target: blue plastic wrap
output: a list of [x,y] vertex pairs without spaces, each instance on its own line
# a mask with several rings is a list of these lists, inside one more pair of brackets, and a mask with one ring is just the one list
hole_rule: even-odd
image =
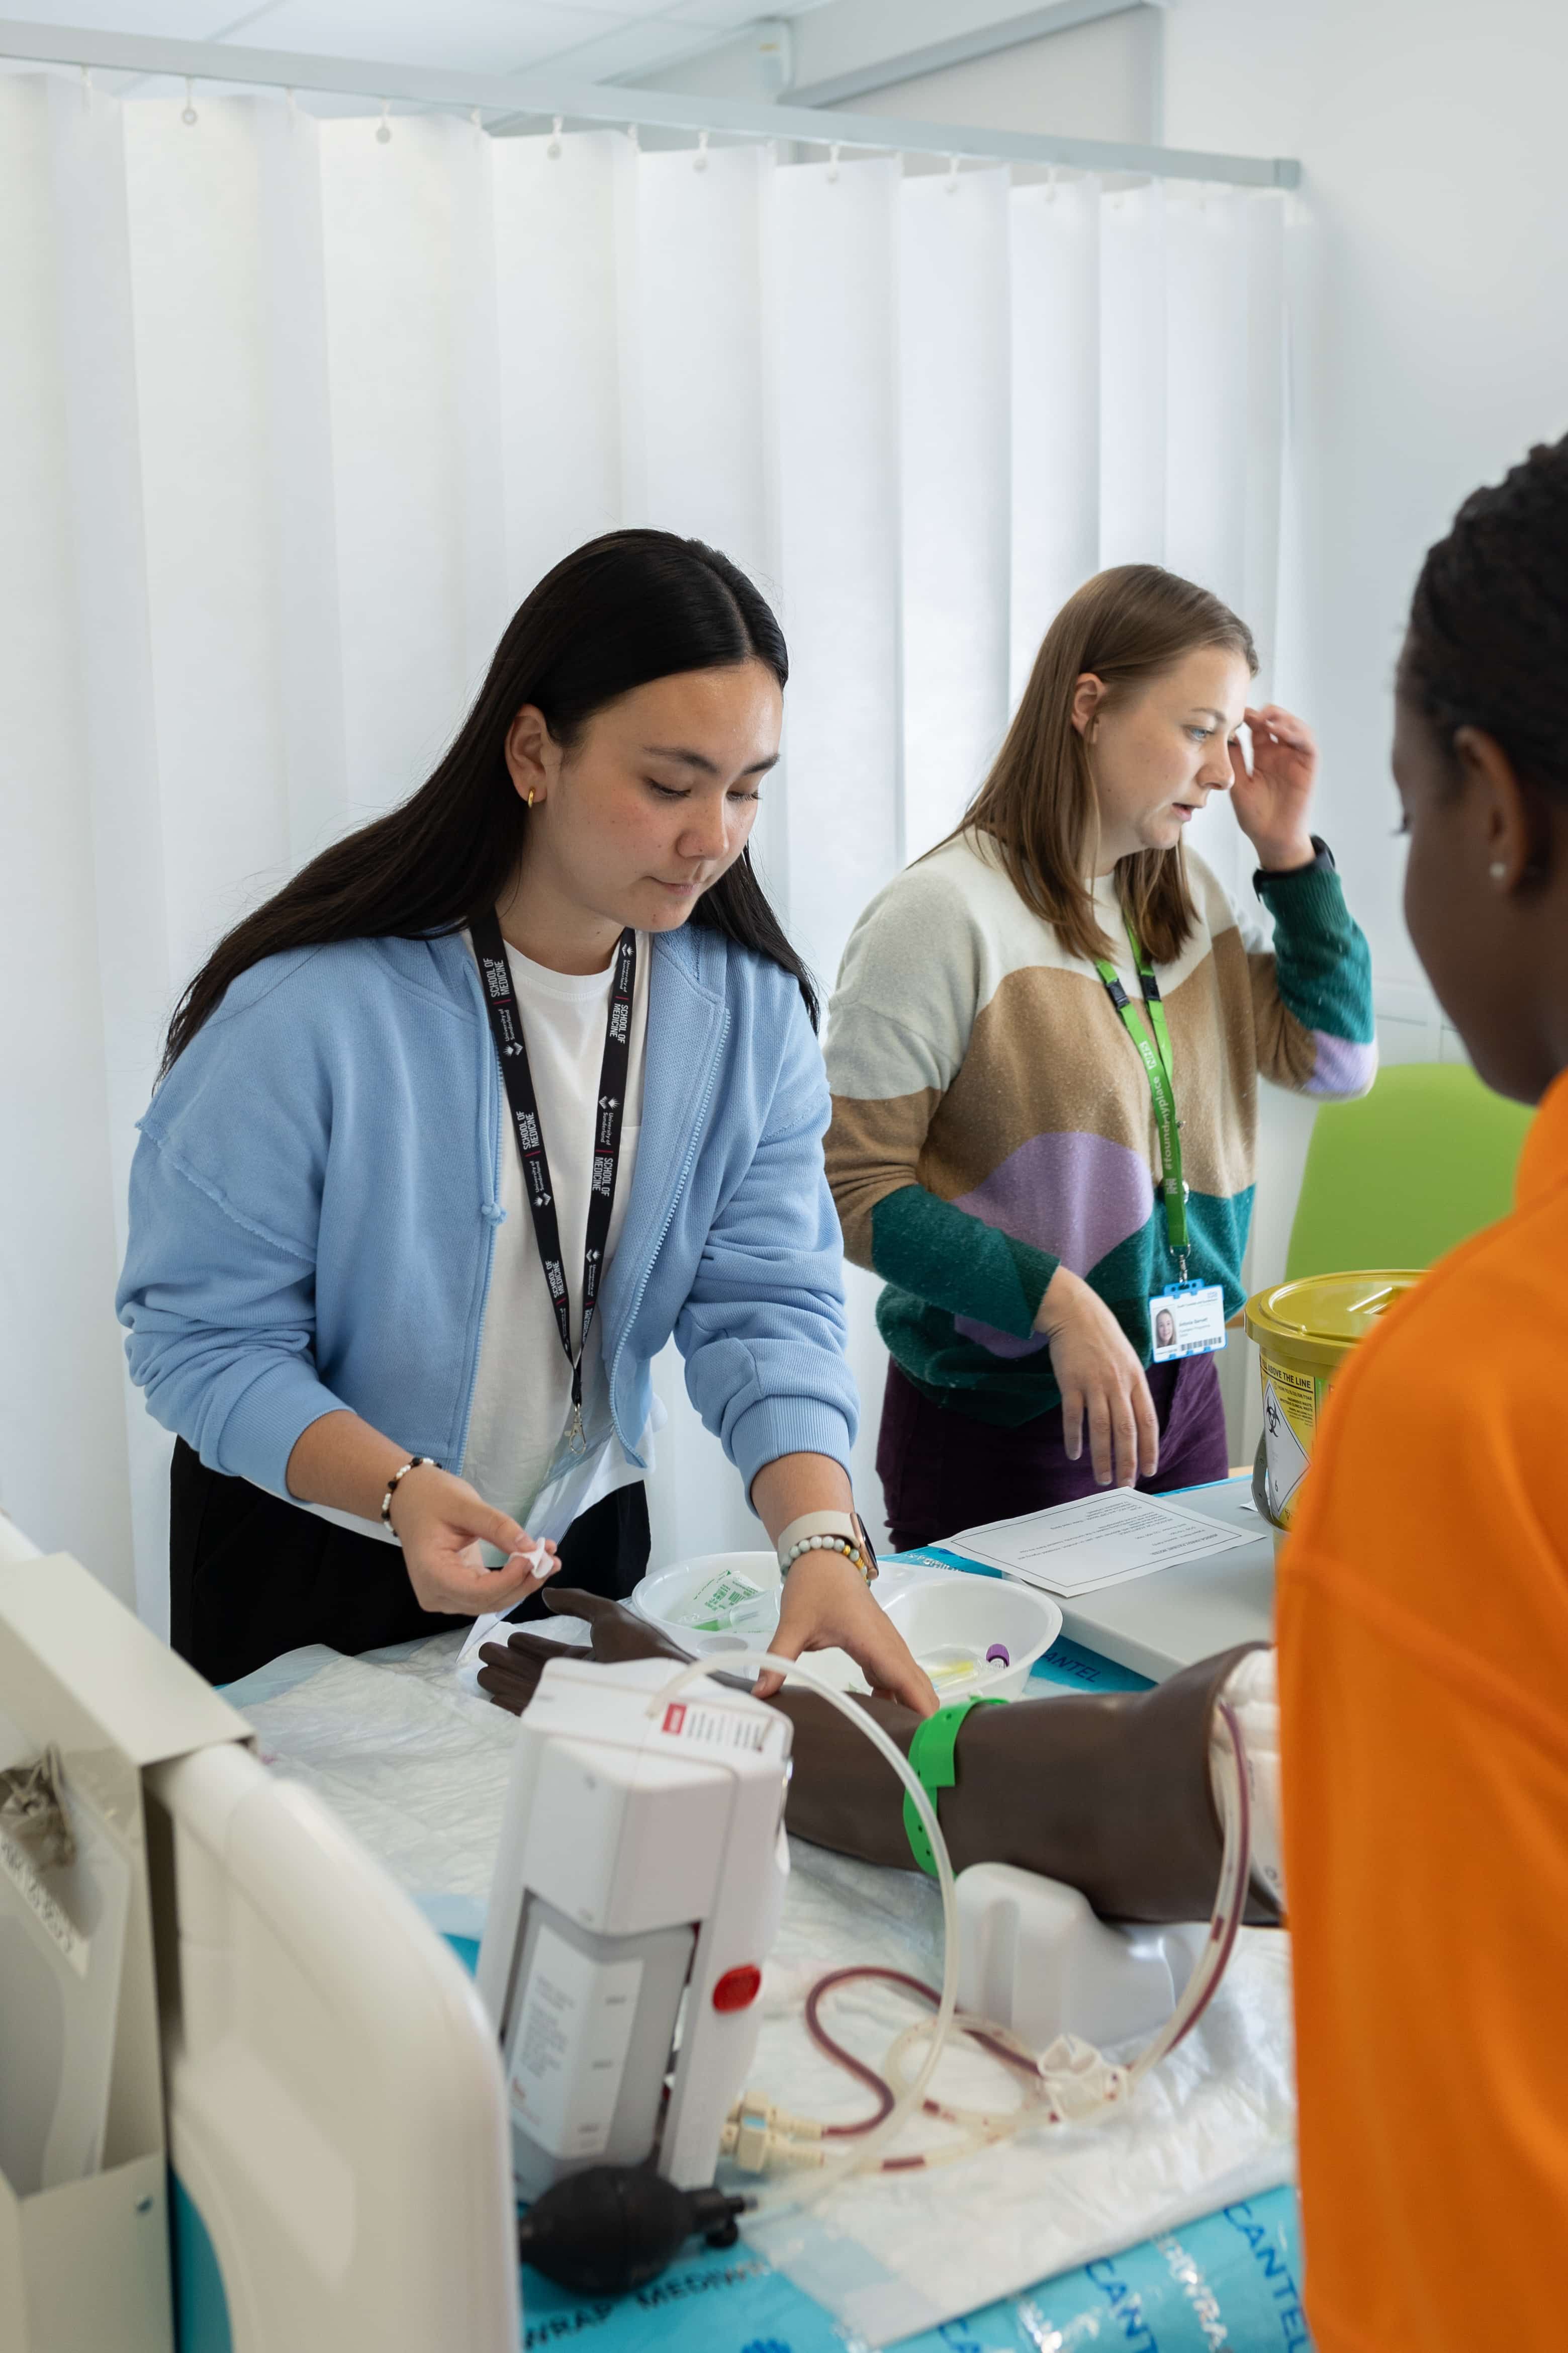
[[[1283,2188],[1231,2207],[930,2332],[902,2340],[902,2353],[1310,2353],[1303,2304],[1296,2195]],[[658,2280],[619,2302],[585,2303],[524,2272],[524,2344],[531,2353],[579,2342],[605,2353],[857,2353],[827,2313],[742,2247],[679,2262]]]

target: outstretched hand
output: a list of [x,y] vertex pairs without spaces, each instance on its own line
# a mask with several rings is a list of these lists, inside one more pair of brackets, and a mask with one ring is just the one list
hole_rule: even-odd
[[[820,1581],[827,1589],[814,1591],[809,1575],[798,1588],[792,1619],[788,1579],[779,1629],[766,1648],[791,1659],[813,1649],[853,1642],[860,1663],[879,1696],[899,1700],[922,1717],[935,1710],[935,1693],[858,1575],[839,1556],[822,1555],[805,1563],[808,1571],[833,1562],[844,1576]],[[545,1609],[555,1615],[582,1617],[591,1627],[586,1654],[595,1664],[653,1657],[682,1664],[692,1657],[627,1606],[582,1590],[552,1588],[543,1596]],[[495,1704],[519,1715],[530,1704],[548,1662],[582,1647],[548,1640],[521,1626],[504,1640],[480,1645],[478,1682]],[[756,1695],[769,1699],[778,1694],[784,1678],[769,1672],[757,1679]],[[709,1672],[723,1676],[726,1657],[720,1651],[709,1662]]]
[[[814,1651],[840,1648],[852,1657],[877,1696],[899,1702],[922,1718],[935,1713],[938,1704],[933,1685],[909,1651],[895,1624],[876,1600],[861,1574],[843,1555],[818,1551],[798,1559],[784,1578],[777,1629],[764,1647],[774,1656],[795,1660]],[[769,1700],[784,1687],[784,1676],[776,1670],[764,1670],[756,1680],[755,1695]]]
[[[544,1608],[554,1614],[585,1619],[592,1631],[587,1654],[595,1663],[616,1663],[630,1659],[658,1657],[681,1664],[691,1657],[626,1606],[582,1589],[552,1589],[544,1595]],[[505,1641],[489,1641],[480,1646],[478,1683],[496,1704],[520,1715],[531,1702],[545,1668],[552,1659],[581,1653],[582,1646],[543,1639],[525,1627],[512,1629]]]

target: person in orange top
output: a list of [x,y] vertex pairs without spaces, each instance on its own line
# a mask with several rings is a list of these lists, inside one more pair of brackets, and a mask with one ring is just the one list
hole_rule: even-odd
[[1293,1939],[1307,2306],[1319,2353],[1556,2348],[1563,2340],[1562,2265],[1568,2239],[1568,440],[1470,498],[1421,572],[1399,673],[1393,765],[1410,839],[1405,912],[1417,954],[1484,1080],[1508,1096],[1542,1103],[1519,1169],[1515,1213],[1441,1261],[1361,1347],[1336,1385],[1280,1571],[1278,1609],[1286,1884]]

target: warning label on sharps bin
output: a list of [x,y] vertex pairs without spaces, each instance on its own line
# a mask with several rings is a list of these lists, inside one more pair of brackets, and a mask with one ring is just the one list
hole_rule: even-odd
[[1289,1521],[1292,1500],[1309,1464],[1324,1386],[1313,1374],[1288,1367],[1262,1355],[1261,1365],[1269,1502],[1277,1518]]

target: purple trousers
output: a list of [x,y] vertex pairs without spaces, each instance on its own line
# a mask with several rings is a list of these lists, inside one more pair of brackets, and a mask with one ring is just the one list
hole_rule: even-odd
[[[1076,1463],[1065,1456],[1059,1406],[1013,1430],[973,1419],[958,1407],[933,1404],[891,1361],[889,1366],[877,1459],[893,1545],[900,1552],[940,1541],[962,1529],[1098,1493],[1087,1440]],[[1203,1356],[1148,1367],[1147,1377],[1161,1431],[1159,1469],[1154,1477],[1136,1482],[1142,1492],[1161,1493],[1226,1479],[1230,1465],[1215,1358]]]

